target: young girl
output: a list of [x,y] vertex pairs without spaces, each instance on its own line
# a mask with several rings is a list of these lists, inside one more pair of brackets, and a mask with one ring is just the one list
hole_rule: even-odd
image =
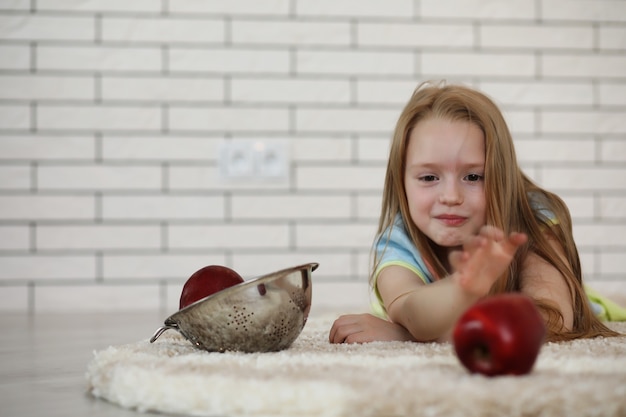
[[580,261],[572,233],[572,223],[567,207],[559,197],[535,185],[518,167],[512,138],[501,112],[488,97],[467,87],[426,84],[419,86],[399,117],[391,146],[383,194],[383,203],[375,245],[374,266],[370,281],[385,319],[368,314],[342,316],[334,322],[329,337],[332,343],[357,343],[380,340],[448,341],[455,322],[465,310],[482,297],[503,292],[523,292],[534,299],[546,322],[549,341],[588,337],[617,335],[593,315],[583,287]]

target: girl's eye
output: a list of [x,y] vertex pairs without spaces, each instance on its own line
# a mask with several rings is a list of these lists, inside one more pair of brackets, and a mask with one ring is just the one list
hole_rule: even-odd
[[466,180],[471,182],[475,182],[479,181],[483,179],[483,176],[482,176],[478,174],[470,174],[465,177]]
[[432,182],[437,180],[437,177],[434,175],[426,175],[419,177],[419,180],[425,182]]

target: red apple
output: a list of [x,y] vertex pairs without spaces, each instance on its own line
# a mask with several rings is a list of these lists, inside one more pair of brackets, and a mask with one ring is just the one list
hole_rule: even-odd
[[189,277],[182,289],[179,308],[181,309],[198,300],[208,296],[231,286],[244,282],[244,279],[235,271],[227,267],[218,265],[211,265],[202,268]]
[[471,372],[479,373],[487,376],[506,375],[521,375],[530,373],[545,339],[546,327],[538,309],[531,298],[519,293],[508,293],[488,297],[471,306],[458,320],[453,331],[453,341],[456,354],[463,365]]

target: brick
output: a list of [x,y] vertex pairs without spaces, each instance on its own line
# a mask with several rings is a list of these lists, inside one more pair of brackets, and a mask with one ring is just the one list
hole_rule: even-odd
[[595,159],[595,141],[592,139],[570,140],[544,138],[540,138],[519,140],[515,142],[517,157],[520,162],[536,163],[543,162],[553,162],[557,161],[566,162],[593,162]]
[[324,281],[312,287],[313,293],[312,298],[317,301],[311,305],[311,315],[318,314],[331,314],[337,316],[341,314],[353,314],[356,312],[371,312],[371,294],[366,280],[349,282],[345,281],[328,282]]
[[179,279],[180,283],[178,289],[178,298],[180,295],[180,291],[185,280],[197,270],[207,265],[215,264],[222,265],[226,264],[225,256],[221,253],[183,254],[161,253],[136,255],[128,254],[107,254],[102,257],[103,277],[104,281],[136,279],[149,281]]
[[498,81],[486,81],[480,83],[480,90],[492,97],[501,105],[524,106],[542,107],[546,106],[569,105],[593,105],[593,87],[591,83],[559,82],[537,81],[514,82]]
[[467,0],[462,2],[458,2],[454,0],[420,0],[420,17],[427,18],[473,19],[504,20],[534,20],[536,16],[535,3],[522,0],[510,0],[505,3],[497,0]]
[[547,77],[579,77],[591,79],[604,78],[626,78],[626,56],[622,55],[613,55],[603,54],[599,55],[571,54],[567,54],[551,55],[545,54],[540,58],[541,66],[540,75]]
[[595,246],[604,248],[615,247],[620,247],[622,248],[626,246],[626,225],[622,224],[593,222],[595,223],[579,223],[574,226],[574,237],[578,246],[586,247]]
[[626,196],[622,195],[623,196],[601,196],[599,199],[599,214],[602,219],[611,219],[618,220],[622,219],[626,210]]
[[602,106],[626,106],[626,84],[622,83],[612,82],[603,82],[598,85],[599,104]]
[[359,193],[355,198],[354,196],[355,203],[354,203],[356,210],[356,218],[360,220],[374,220],[378,221],[381,213],[382,195],[382,188],[380,193],[370,194]]
[[356,83],[356,94],[358,103],[371,104],[390,104],[405,105],[411,97],[414,91],[419,86],[419,81],[412,79],[399,80],[381,79],[358,79]]
[[316,137],[311,137],[297,138],[291,141],[291,159],[296,162],[309,161],[349,161],[352,157],[352,140],[350,137],[342,136],[333,137],[320,136]]
[[93,100],[95,96],[94,78],[88,77],[62,76],[24,75],[12,75],[0,74],[0,99],[13,100]]
[[66,130],[70,129],[96,131],[158,131],[162,129],[161,109],[155,105],[134,107],[128,106],[90,105],[42,105],[37,107],[37,130]]
[[31,128],[31,110],[30,106],[17,104],[13,105],[9,104],[0,104],[0,130],[4,129],[9,130],[25,130]]
[[28,296],[29,288],[26,286],[2,286],[0,289],[0,311],[7,312],[15,312],[17,311],[23,313],[28,311],[29,301],[29,294]]
[[605,139],[600,142],[600,157],[602,161],[611,162],[626,162],[626,142],[622,139]]
[[542,19],[546,20],[565,21],[602,22],[624,22],[626,14],[626,4],[620,1],[606,0],[579,0],[575,1],[561,0],[540,1],[540,12]]
[[570,210],[570,214],[575,221],[578,219],[589,219],[594,217],[596,212],[595,205],[595,198],[592,196],[581,196],[574,194],[568,194],[564,193],[559,195],[564,201]]
[[299,1],[296,7],[296,11],[299,16],[346,17],[344,18],[373,17],[379,18],[383,17],[397,17],[404,18],[412,16],[413,12],[413,2],[410,0],[400,0],[384,3],[374,0],[368,0],[360,1],[357,8],[351,0],[319,0],[314,2],[304,1]]
[[176,46],[169,49],[168,69],[173,72],[190,73],[196,72],[222,74],[228,73],[237,74],[288,74],[290,66],[289,53],[286,49],[265,49],[205,47],[199,48],[185,48]]
[[246,249],[264,250],[286,249],[289,244],[289,229],[287,224],[225,224],[203,225],[170,225],[168,235],[169,247],[174,250],[183,249],[218,249],[223,250]]
[[311,50],[297,50],[296,55],[296,71],[300,74],[308,74],[359,75],[377,75],[381,76],[406,75],[412,75],[416,72],[413,52],[374,52],[359,50],[331,51]]
[[509,108],[505,108],[501,107],[500,109],[503,115],[511,133],[514,138],[520,134],[534,134],[537,130],[536,118],[534,112],[530,110],[513,110]]
[[88,17],[42,16],[28,14],[14,14],[10,15],[0,15],[0,38],[4,40],[51,41],[63,40],[70,41],[84,41],[93,40],[95,35],[95,19]]
[[592,26],[573,26],[551,25],[544,24],[540,26],[520,25],[495,25],[485,24],[480,27],[480,47],[487,48],[504,48],[511,49],[515,48],[536,50],[549,49],[583,49],[590,50],[593,48],[594,30]]
[[217,107],[203,108],[178,106],[169,108],[169,127],[171,131],[198,131],[221,132],[225,131],[238,132],[287,131],[289,127],[289,115],[287,109],[275,108],[253,108]]
[[32,179],[31,168],[28,166],[20,164],[21,165],[6,165],[4,166],[0,165],[0,190],[30,190],[32,186]]
[[162,311],[172,312],[178,311],[180,299],[181,291],[184,284],[182,280],[180,283],[178,282],[171,283],[171,282],[164,283],[161,288],[165,291],[164,304],[161,308],[163,309]]
[[302,190],[331,190],[362,191],[381,190],[384,182],[385,170],[385,166],[381,164],[380,166],[305,166],[297,167],[295,175],[297,189]]
[[614,110],[599,111],[591,110],[589,111],[546,111],[542,113],[540,120],[540,131],[546,133],[570,133],[603,134],[621,134],[626,133],[626,123],[624,123],[624,116],[622,111]]
[[[623,285],[623,281],[622,279],[624,271],[626,268],[626,251],[622,250],[623,251],[609,252],[602,252],[598,255],[600,259],[599,261],[600,269],[601,274],[608,274],[615,275]],[[611,295],[609,292],[608,296],[611,297]]]
[[151,250],[161,248],[161,231],[159,225],[104,225],[87,224],[83,225],[39,225],[36,230],[36,237],[37,249],[43,251],[53,250],[58,251],[90,251],[130,250],[134,249]]
[[104,135],[102,142],[102,159],[107,160],[164,161],[193,160],[203,161],[216,159],[218,144],[222,137],[211,138],[204,135],[199,137],[169,136],[136,136],[128,135],[118,136]]
[[340,218],[347,219],[350,215],[350,201],[347,195],[332,196],[326,195],[309,195],[297,194],[287,195],[266,193],[262,195],[233,195],[231,201],[232,218],[236,221],[242,219],[335,219]]
[[595,266],[600,264],[596,261],[596,257],[593,252],[589,252],[584,248],[579,248],[579,254],[583,276],[587,283],[594,278],[595,272],[599,267]]
[[606,190],[610,190],[621,191],[626,189],[626,168],[622,167],[608,167],[589,165],[566,168],[550,168],[546,167],[542,168],[543,172],[542,181],[544,186],[549,189],[560,190],[591,190],[595,191]]
[[162,60],[162,52],[160,47],[152,47],[106,46],[56,46],[40,45],[37,49],[37,67],[41,70],[56,70],[102,72],[144,72],[148,71],[159,72],[163,69]]
[[155,102],[222,102],[224,98],[224,84],[222,79],[214,78],[204,78],[194,77],[190,78],[174,77],[112,77],[104,76],[101,82],[102,100],[142,101]]
[[375,133],[390,134],[393,130],[399,114],[398,110],[379,109],[369,108],[318,108],[314,109],[304,108],[300,108],[296,110],[296,127],[299,132],[323,132],[348,133],[352,132],[363,133]]
[[[367,284],[369,289],[369,280],[371,272],[371,264],[373,259],[371,256],[371,251],[369,250],[366,251],[362,250],[355,255],[355,270],[353,274],[357,279]],[[368,300],[373,299],[369,295]]]
[[299,78],[281,79],[267,79],[233,78],[230,85],[230,97],[233,102],[238,103],[283,103],[287,104],[310,103],[324,103],[347,104],[350,100],[350,85],[348,81],[344,80],[306,79]]
[[31,58],[30,47],[26,45],[0,45],[0,69],[5,70],[28,70],[31,66]]
[[160,189],[162,184],[161,169],[157,166],[128,166],[113,164],[95,165],[40,166],[37,171],[37,183],[40,190],[81,190],[85,191],[106,190],[153,190]]
[[296,246],[299,248],[349,248],[369,250],[373,241],[376,230],[376,225],[374,221],[370,223],[340,224],[296,224]]
[[533,54],[525,54],[470,52],[460,52],[456,53],[442,52],[423,52],[421,58],[421,71],[425,76],[444,77],[452,76],[467,77],[474,76],[533,77],[535,73],[536,59]]
[[37,0],[37,11],[44,11],[79,12],[134,12],[157,13],[161,12],[162,4],[161,0],[134,0],[130,2],[123,0],[93,0],[86,2],[78,2],[74,0]]
[[216,18],[196,17],[177,18],[172,16],[151,18],[145,17],[111,17],[105,16],[102,20],[102,41],[109,41],[130,43],[135,42],[183,43],[202,43],[223,42],[225,37],[225,27],[223,19]]
[[526,175],[533,181],[537,183],[541,183],[541,172],[542,174],[541,168],[538,164],[520,163],[520,168],[524,173]]
[[330,22],[301,20],[297,21],[273,20],[244,20],[234,19],[231,24],[233,44],[293,45],[300,47],[316,45],[346,46],[350,45],[351,39],[351,28],[349,22]]
[[176,0],[169,2],[169,8],[170,12],[181,13],[203,13],[225,15],[283,16],[288,15],[290,8],[290,0],[242,0],[235,2],[226,2],[219,0],[204,0],[200,2],[195,0]]
[[218,195],[208,196],[188,195],[126,196],[118,196],[104,195],[102,199],[102,216],[104,220],[134,220],[138,221],[149,220],[193,220],[224,219],[224,198]]
[[157,283],[149,285],[130,285],[126,284],[116,285],[100,284],[82,285],[46,286],[35,286],[35,313],[69,312],[73,313],[88,312],[101,312],[152,311],[156,311],[161,305],[160,287]]
[[10,220],[23,220],[27,221],[44,220],[75,219],[93,219],[95,214],[95,203],[93,197],[87,196],[57,196],[35,195],[8,195],[6,196],[0,196],[0,218]]
[[469,24],[431,24],[419,22],[402,23],[398,22],[381,23],[359,22],[357,26],[357,45],[362,46],[388,46],[396,48],[405,47],[412,49],[423,47],[471,47],[476,43],[473,26]]
[[330,279],[336,279],[339,277],[348,277],[352,274],[351,267],[351,255],[349,251],[329,250],[299,250],[293,251],[285,251],[278,250],[271,253],[262,253],[262,254],[246,252],[238,253],[233,256],[233,268],[246,279],[269,273],[294,266],[301,265],[307,263],[316,262],[320,265],[313,275],[313,287],[316,287],[316,280]]
[[389,137],[373,138],[360,138],[358,141],[356,157],[358,161],[376,162],[381,162],[385,163],[388,160],[389,150],[391,143],[391,134]]
[[30,11],[31,7],[31,0],[13,0],[9,2],[4,2],[0,7],[1,10],[24,11]]
[[599,33],[599,48],[605,50],[613,50],[622,51],[626,50],[626,28],[620,26],[616,27],[601,27],[598,29]]
[[93,139],[87,136],[59,136],[37,135],[0,135],[0,160],[58,160],[91,159],[94,155],[94,144]]
[[0,268],[0,280],[21,281],[41,281],[52,282],[55,280],[72,280],[91,281],[95,280],[96,264],[95,256],[90,255],[76,256],[28,254],[29,255],[3,256],[2,261],[2,268]]
[[0,225],[0,250],[17,251],[27,251],[30,247],[30,229],[28,225],[10,226],[12,225]]
[[239,191],[257,191],[284,190],[289,188],[289,182],[272,180],[270,181],[265,181],[258,179],[227,180],[220,178],[217,166],[213,165],[209,166],[191,166],[187,165],[171,165],[168,170],[168,186],[171,191],[204,191],[208,190]]

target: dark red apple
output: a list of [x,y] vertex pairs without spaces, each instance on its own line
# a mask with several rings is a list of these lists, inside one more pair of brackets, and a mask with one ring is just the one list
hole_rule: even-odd
[[471,306],[458,320],[453,331],[453,341],[456,354],[462,364],[471,372],[488,376],[507,375],[523,375],[531,371],[545,339],[546,327],[538,309],[531,298],[519,293],[508,293],[488,297]]
[[208,296],[231,286],[244,282],[244,279],[235,271],[227,267],[219,265],[211,265],[202,268],[189,277],[182,289],[179,308],[181,309],[198,300]]

